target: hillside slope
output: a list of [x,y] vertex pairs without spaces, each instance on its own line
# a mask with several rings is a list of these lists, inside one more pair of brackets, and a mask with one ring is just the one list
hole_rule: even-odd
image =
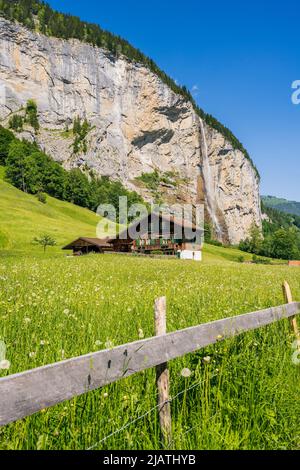
[[[93,212],[79,207],[70,203],[60,201],[51,197],[47,196],[47,204],[43,204],[38,201],[36,197],[24,193],[3,180],[4,176],[4,168],[0,166],[0,251],[4,255],[10,250],[18,253],[23,252],[29,254],[29,251],[42,252],[40,247],[36,247],[31,243],[34,237],[40,234],[47,233],[51,234],[57,241],[57,249],[49,248],[49,255],[54,251],[60,251],[62,247],[72,240],[80,236],[85,236],[96,237],[96,229],[99,219]],[[244,256],[245,260],[249,260],[253,256],[235,249],[218,247],[206,244],[204,250],[204,262],[219,262],[223,264],[226,261],[237,262],[240,256]]]
[[282,198],[278,198],[273,196],[262,196],[262,200],[265,205],[266,206],[289,214],[294,215],[300,216],[300,202],[292,201],[287,200]]
[[26,194],[7,183],[3,180],[4,172],[4,168],[0,166],[0,249],[27,250],[29,247],[34,250],[41,249],[30,245],[34,237],[44,233],[49,233],[57,240],[58,248],[60,248],[68,242],[80,236],[86,236],[95,237],[97,224],[100,220],[93,212],[65,202],[49,197],[46,204],[39,202],[36,197]]

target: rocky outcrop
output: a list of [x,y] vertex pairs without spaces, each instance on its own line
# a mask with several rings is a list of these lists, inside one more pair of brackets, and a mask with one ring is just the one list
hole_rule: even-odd
[[[107,52],[76,40],[65,41],[33,33],[16,24],[0,19],[0,86],[6,97],[0,101],[0,118],[5,125],[10,115],[19,111],[28,99],[34,99],[38,106],[41,129],[37,136],[27,130],[23,137],[35,139],[55,159],[62,162],[66,169],[74,167],[92,168],[100,175],[106,175],[122,181],[128,188],[136,190],[150,199],[154,196],[135,179],[143,173],[150,173],[157,169],[163,172],[176,173],[178,186],[175,191],[165,185],[160,188],[165,198],[191,202],[205,202],[208,214],[220,239],[236,243],[247,235],[252,223],[261,224],[259,181],[251,163],[240,150],[234,150],[222,135],[202,122],[190,103],[172,91],[155,75],[142,65],[130,63],[124,56],[116,59]],[[66,130],[76,116],[87,119],[92,127],[87,137],[87,152],[74,154],[73,149],[74,135]]]

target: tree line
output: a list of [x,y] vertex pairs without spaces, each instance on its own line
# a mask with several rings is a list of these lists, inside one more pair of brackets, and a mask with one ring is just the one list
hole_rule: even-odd
[[189,90],[184,86],[180,86],[171,78],[166,73],[160,69],[154,61],[121,37],[104,30],[98,25],[82,21],[76,16],[61,13],[54,10],[45,2],[38,0],[0,0],[0,13],[6,18],[10,20],[16,20],[28,28],[42,33],[46,35],[64,39],[74,38],[91,44],[109,51],[114,59],[122,55],[126,56],[130,61],[136,62],[144,65],[155,74],[170,88],[177,94],[179,94],[192,103],[197,114],[210,126],[218,131],[230,142],[234,149],[240,150],[251,163],[258,177],[259,173],[252,160],[249,154],[242,144],[233,134],[228,128],[223,125],[214,117],[206,113],[198,106]]
[[263,222],[263,233],[254,223],[251,229],[249,237],[241,242],[239,247],[243,251],[252,253],[255,255],[288,260],[296,260],[300,259],[300,217],[287,214],[267,207],[262,202],[262,211],[268,217]]
[[136,192],[128,191],[120,182],[111,180],[107,177],[99,177],[90,171],[85,174],[79,169],[74,169],[67,171],[39,148],[37,144],[16,138],[12,132],[0,126],[0,165],[6,166],[6,180],[16,187],[24,192],[38,196],[41,202],[45,202],[42,195],[46,194],[55,198],[72,203],[91,210],[95,211],[100,204],[112,204],[118,211],[119,200],[119,196],[127,196],[129,205],[136,203],[143,203],[143,200]]

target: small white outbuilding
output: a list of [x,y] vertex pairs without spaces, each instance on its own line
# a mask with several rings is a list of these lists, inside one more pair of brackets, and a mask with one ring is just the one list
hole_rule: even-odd
[[178,257],[179,258],[183,260],[187,260],[202,261],[202,251],[183,250],[179,250],[177,253]]

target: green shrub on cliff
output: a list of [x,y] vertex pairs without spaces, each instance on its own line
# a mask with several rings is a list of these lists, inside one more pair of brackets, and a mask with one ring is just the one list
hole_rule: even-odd
[[18,115],[13,115],[9,120],[9,128],[17,132],[21,132],[23,129],[23,120],[22,116]]
[[82,124],[79,116],[74,119],[73,128],[73,134],[75,137],[73,145],[73,151],[75,155],[81,151],[85,154],[87,153],[87,143],[86,139],[88,134],[91,130],[92,128],[90,124],[86,119],[85,119]]
[[27,101],[25,113],[25,120],[35,131],[36,132],[38,131],[40,126],[39,125],[38,116],[37,105],[34,100],[31,99]]

